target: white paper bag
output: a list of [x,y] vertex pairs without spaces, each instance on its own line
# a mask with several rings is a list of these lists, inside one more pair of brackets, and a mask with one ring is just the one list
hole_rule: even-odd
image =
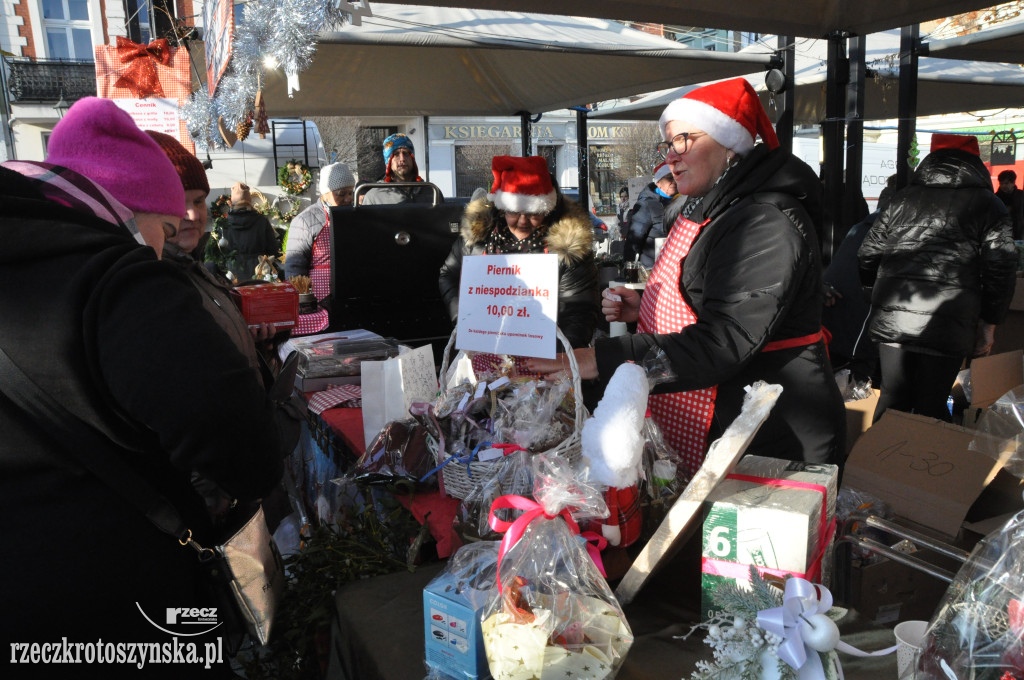
[[412,403],[433,401],[438,391],[432,348],[429,344],[384,361],[362,361],[361,367],[362,411],[365,446],[369,446],[380,431],[388,422],[409,418],[409,408]]

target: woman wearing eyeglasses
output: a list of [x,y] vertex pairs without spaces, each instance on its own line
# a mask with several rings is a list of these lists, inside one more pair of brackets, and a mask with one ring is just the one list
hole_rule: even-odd
[[593,232],[588,214],[576,203],[564,197],[554,184],[544,158],[539,156],[523,157],[497,156],[492,159],[493,183],[492,192],[467,204],[461,223],[461,233],[440,272],[440,290],[454,325],[458,316],[459,286],[463,256],[487,254],[549,253],[558,255],[559,272],[558,326],[573,347],[585,347],[590,343],[600,315],[600,300],[593,251]]
[[[745,387],[758,380],[783,385],[782,395],[749,449],[751,453],[785,459],[841,464],[845,456],[845,414],[821,333],[822,265],[815,224],[822,212],[819,180],[809,166],[779,147],[774,130],[752,87],[740,78],[697,89],[668,105],[659,123],[667,141],[659,145],[674,176],[680,194],[688,196],[641,296],[631,289],[617,288],[601,302],[608,321],[638,321],[638,334],[597,340],[593,349],[575,350],[581,376],[607,382],[617,366],[626,361],[641,362],[652,348],[663,347],[678,378],[674,382],[656,387],[648,405],[670,444],[680,451],[691,474],[701,465],[708,445],[734,420],[741,408]],[[530,367],[543,373],[558,371],[562,357],[552,360],[530,360]]]

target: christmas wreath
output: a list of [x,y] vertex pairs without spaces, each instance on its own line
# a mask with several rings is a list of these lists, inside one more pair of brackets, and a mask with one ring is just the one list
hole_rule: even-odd
[[296,195],[304,193],[309,187],[311,183],[312,177],[310,170],[304,163],[296,160],[292,160],[278,170],[278,184],[287,194]]
[[214,220],[226,217],[230,209],[230,196],[227,194],[222,194],[210,205],[210,212]]

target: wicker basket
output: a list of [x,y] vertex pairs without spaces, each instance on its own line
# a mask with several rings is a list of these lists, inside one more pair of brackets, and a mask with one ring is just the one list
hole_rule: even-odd
[[[473,478],[470,478],[466,465],[454,462],[444,466],[441,472],[442,487],[447,494],[458,499],[465,499],[481,481],[490,479],[501,471],[500,483],[506,487],[511,484],[515,471],[511,466],[502,466],[503,458],[491,461],[473,461],[468,464]],[[575,466],[581,455],[581,433],[584,422],[588,415],[583,402],[578,364],[568,341],[560,330],[556,330],[556,336],[565,349],[570,365],[575,411],[573,431],[568,437],[555,446],[544,451],[531,451],[531,454],[545,453],[559,455]],[[452,335],[445,349],[440,374],[442,382],[447,372],[450,359],[456,338],[457,329]]]

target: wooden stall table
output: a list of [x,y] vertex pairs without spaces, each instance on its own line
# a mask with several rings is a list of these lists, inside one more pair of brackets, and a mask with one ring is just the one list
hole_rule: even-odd
[[[347,584],[337,592],[329,658],[326,677],[330,680],[406,680],[425,677],[422,590],[441,570],[444,562],[420,566],[414,573],[402,572]],[[699,558],[695,560],[692,550],[685,550],[667,567],[653,576],[649,583],[624,610],[635,638],[616,680],[664,680],[668,678],[688,678],[699,660],[711,660],[711,651],[698,631],[685,640],[674,638],[686,633],[697,618],[700,595]],[[895,642],[892,631],[867,621],[852,611],[838,624],[844,641],[866,652],[893,646]],[[839,654],[846,680],[895,680],[897,675],[895,654],[880,657],[858,658]],[[680,583],[691,584],[684,591]]]

